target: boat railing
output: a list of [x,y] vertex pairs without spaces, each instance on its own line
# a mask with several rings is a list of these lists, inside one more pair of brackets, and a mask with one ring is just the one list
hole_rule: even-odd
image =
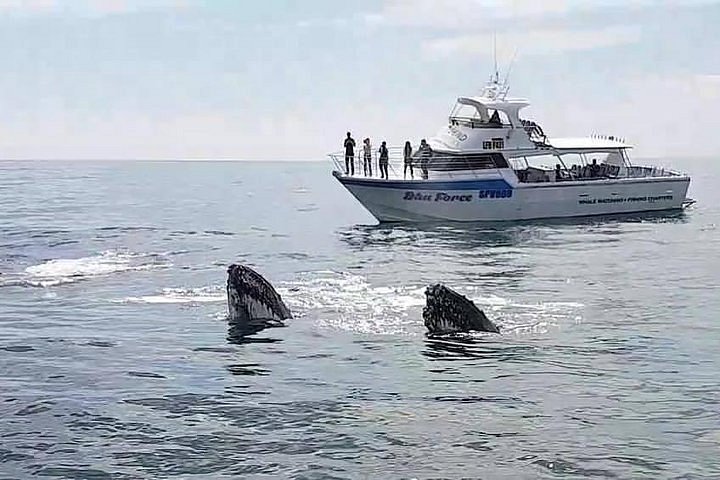
[[593,181],[613,179],[665,178],[684,175],[679,172],[668,168],[651,166],[621,166],[602,163],[598,164],[596,170],[589,164],[580,165],[576,164],[569,168],[560,170],[561,177],[557,179],[557,171],[548,167],[544,168],[531,167],[526,168],[513,163],[513,168],[518,178],[521,183],[540,183],[558,181]]
[[[388,147],[388,180],[411,179],[446,179],[477,178],[492,173],[499,173],[499,169],[490,158],[473,159],[469,156],[461,155],[444,155],[433,152],[430,157],[423,158],[415,148],[406,167],[403,147]],[[684,175],[679,172],[668,168],[652,166],[620,165],[613,165],[602,162],[594,173],[589,163],[583,164],[566,165],[567,169],[563,168],[563,180],[585,181],[590,180],[634,178],[660,178]],[[368,163],[361,148],[357,149],[351,163],[346,163],[344,150],[328,154],[336,170],[342,177],[374,178],[379,180],[385,176],[381,174],[378,149],[373,148]],[[537,170],[538,175],[532,179],[527,175],[532,169],[528,169],[529,165],[523,165],[516,159],[510,159],[510,164],[521,183],[538,183],[554,181],[555,171],[548,167]]]
[[508,128],[513,126],[508,123],[503,123],[483,121],[479,118],[475,117],[459,116],[452,116],[448,118],[451,125],[460,125],[467,126],[471,128],[482,128],[495,129]]
[[627,175],[625,176],[632,178],[640,178],[663,177],[679,176],[681,173],[672,169],[663,167],[647,166],[633,166],[626,168]]
[[[466,157],[457,155],[440,155],[434,152],[430,157],[423,157],[415,148],[406,167],[403,147],[388,147],[388,180],[408,179],[459,178],[476,178],[482,175],[486,175],[490,172],[500,172],[492,161],[483,162],[471,161]],[[356,151],[351,163],[346,161],[345,152],[340,151],[329,154],[336,171],[342,176],[347,177],[372,178],[382,179],[380,168],[379,153],[375,147],[371,153],[369,162],[366,161],[362,148]]]

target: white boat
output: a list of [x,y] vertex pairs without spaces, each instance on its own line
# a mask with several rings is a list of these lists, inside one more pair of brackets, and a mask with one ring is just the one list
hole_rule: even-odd
[[415,143],[410,163],[415,177],[405,176],[403,148],[389,148],[388,178],[379,178],[378,142],[372,143],[372,177],[364,171],[363,140],[358,138],[354,153],[354,172],[346,171],[345,150],[329,154],[335,166],[333,176],[380,222],[447,220],[451,221],[490,222],[630,213],[681,209],[693,201],[685,199],[690,181],[689,175],[661,167],[633,165],[627,153],[631,146],[618,137],[593,135],[585,138],[548,138],[538,124],[520,117],[520,111],[529,104],[526,99],[508,98],[507,82],[499,82],[497,72],[478,95],[459,97],[449,117],[448,124],[427,142],[429,149],[419,149]]

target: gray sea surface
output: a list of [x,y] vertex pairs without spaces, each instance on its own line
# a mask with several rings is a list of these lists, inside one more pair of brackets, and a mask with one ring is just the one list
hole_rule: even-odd
[[[296,479],[505,478],[720,478],[720,166],[707,160],[684,160],[681,166],[693,175],[689,194],[698,204],[680,213],[484,225],[379,226],[332,177],[325,163],[180,162],[0,162],[0,478],[127,479],[292,478]],[[234,261],[252,265],[276,285],[296,317],[285,326],[243,337],[226,322],[225,286],[227,266]],[[421,320],[425,286],[440,281],[471,297],[505,333],[429,340]]]

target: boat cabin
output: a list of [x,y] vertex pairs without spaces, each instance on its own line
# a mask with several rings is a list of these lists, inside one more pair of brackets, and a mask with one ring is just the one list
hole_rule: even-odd
[[520,118],[520,110],[530,105],[527,100],[518,98],[506,98],[507,88],[497,83],[492,83],[485,87],[480,95],[459,97],[450,113],[448,125],[444,127],[430,140],[430,144],[434,149],[447,150],[493,151],[526,149],[535,148],[547,140],[541,128],[535,123]]

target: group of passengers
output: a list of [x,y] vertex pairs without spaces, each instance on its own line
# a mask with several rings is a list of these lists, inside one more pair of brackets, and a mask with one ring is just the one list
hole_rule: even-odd
[[586,179],[595,179],[604,178],[612,172],[607,164],[599,165],[596,159],[593,159],[591,164],[583,165],[574,164],[569,171],[563,171],[560,164],[556,164],[555,169],[555,181]]
[[[347,132],[347,135],[344,141],[345,155],[345,174],[352,176],[355,174],[355,140],[351,137],[351,132]],[[423,179],[428,179],[427,163],[433,152],[425,139],[422,139],[419,148],[416,153],[420,160],[418,165],[421,170]],[[388,179],[389,152],[385,141],[382,141],[377,156],[377,163],[381,179]],[[362,153],[363,163],[363,172],[366,177],[373,177],[372,162],[372,149],[369,137],[363,140],[363,149]],[[413,162],[413,150],[410,142],[406,141],[404,146],[403,153],[404,163],[403,178],[407,178],[407,173],[409,169],[411,179],[414,179]]]

